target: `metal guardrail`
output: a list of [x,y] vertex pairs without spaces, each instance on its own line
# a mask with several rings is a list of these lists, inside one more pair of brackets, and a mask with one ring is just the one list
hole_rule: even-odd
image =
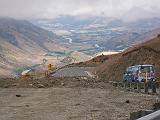
[[146,82],[148,83],[140,82],[123,82],[109,81],[109,83],[116,87],[132,91],[144,93],[148,94],[149,92],[149,94],[153,93],[154,94],[159,94],[160,96],[160,84],[157,82]]
[[160,120],[160,110],[157,111],[145,116],[138,119],[136,120]]

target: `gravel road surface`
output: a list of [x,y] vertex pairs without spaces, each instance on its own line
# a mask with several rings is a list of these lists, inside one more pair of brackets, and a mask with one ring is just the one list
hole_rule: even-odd
[[92,75],[90,75],[89,71],[94,68],[90,67],[68,67],[70,68],[65,68],[61,69],[51,76],[58,77],[78,77],[79,76],[92,77]]

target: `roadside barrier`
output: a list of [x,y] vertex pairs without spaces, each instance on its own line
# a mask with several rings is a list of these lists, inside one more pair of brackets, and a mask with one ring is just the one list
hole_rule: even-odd
[[[109,83],[110,83],[114,86],[118,88],[123,89],[128,91],[132,91],[137,92],[148,94],[160,94],[159,83],[160,82],[152,82],[154,81],[146,82],[121,82],[109,81]],[[159,96],[160,98],[160,95]]]

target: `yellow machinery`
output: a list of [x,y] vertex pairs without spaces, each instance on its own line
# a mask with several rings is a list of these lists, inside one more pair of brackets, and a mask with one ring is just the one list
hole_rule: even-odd
[[54,68],[52,64],[48,64],[48,70],[53,70],[53,68]]
[[52,70],[53,71],[54,70],[54,66],[52,64],[48,64],[48,69],[45,73],[45,77],[48,77]]

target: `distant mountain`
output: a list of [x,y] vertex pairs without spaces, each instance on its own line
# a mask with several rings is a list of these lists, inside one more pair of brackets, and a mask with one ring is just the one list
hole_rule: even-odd
[[[94,53],[99,52],[105,50],[120,50],[125,49],[135,44],[145,40],[149,37],[149,40],[152,35],[148,37],[144,37],[149,34],[154,34],[154,30],[159,29],[160,27],[160,18],[152,18],[140,19],[136,21],[125,21],[125,19],[106,18],[102,17],[95,16],[87,17],[86,18],[81,16],[59,16],[59,17],[52,19],[45,19],[33,20],[32,22],[36,25],[45,29],[52,31],[56,34],[59,35],[65,39],[59,39],[59,43],[60,42],[65,46],[69,48],[73,46],[77,47],[86,45],[85,49],[80,49],[80,51],[84,51],[87,53],[96,54]],[[72,43],[68,43],[68,42],[67,38],[72,39]],[[155,37],[154,35],[152,38]]]
[[102,17],[92,16],[88,18],[89,17],[75,16],[69,16],[65,15],[67,16],[60,16],[56,18],[50,19],[44,19],[32,20],[32,24],[33,23],[39,26],[44,25],[44,26],[48,24],[49,26],[49,24],[52,25],[67,26],[65,27],[70,26],[74,27],[85,26],[95,24],[100,24],[105,23],[110,20],[112,19],[110,18],[109,17],[107,21],[106,18]]
[[[44,51],[51,51],[53,47],[48,46],[48,44],[53,45],[55,47],[57,43],[55,41],[57,38],[57,36],[51,32],[45,30],[34,25],[27,21],[23,20],[17,20],[9,18],[0,18],[0,35],[1,41],[4,41],[9,43],[15,46],[26,51],[30,50],[29,49],[24,47],[36,48],[36,47],[40,49]],[[34,49],[37,50],[33,52],[39,52],[39,50],[37,49],[38,50]],[[55,49],[55,48],[53,49],[54,51]]]
[[141,33],[133,32],[125,33],[120,35],[116,35],[108,40],[105,41],[100,44],[101,45],[105,46],[107,48],[115,50],[120,50],[131,47],[131,46],[136,45],[138,44],[154,38],[160,33],[160,27],[158,28],[156,28],[152,30],[148,30],[147,32]]
[[42,27],[46,27],[47,30],[47,27],[62,27],[63,25],[64,29],[68,26],[77,28],[78,27],[82,27],[83,30],[83,27],[98,25],[100,25],[96,27],[104,27],[113,28],[124,27],[128,29],[130,28],[131,29],[145,31],[152,30],[158,28],[160,24],[160,18],[157,17],[153,18],[140,19],[135,21],[125,21],[125,19],[119,19],[106,17],[94,16],[87,17],[77,16],[61,16],[51,19],[35,19],[31,20],[32,23],[38,26]]
[[160,27],[155,29],[154,29],[144,33],[145,34],[142,34],[133,41],[137,41],[135,42],[138,43],[146,41],[154,38],[159,34],[160,34]]
[[[109,24],[110,28],[111,26],[113,27],[114,25],[115,32],[115,34],[113,30],[113,32],[111,32],[114,33],[109,39],[104,40],[100,45],[108,49],[114,50],[118,50],[127,48],[131,46],[132,45],[137,44],[144,41],[149,40],[157,36],[160,32],[160,18],[152,18],[150,19],[144,19],[132,22],[124,22],[117,20],[115,20],[110,23]],[[116,30],[117,27],[117,32]],[[115,24],[112,24],[113,23]]]
[[10,18],[0,18],[0,75],[5,73],[2,71],[5,71],[6,76],[12,72],[14,75],[13,70],[17,67],[28,66],[32,64],[36,64],[39,59],[40,62],[39,56],[42,56],[47,53],[53,51],[60,51],[65,49],[65,48],[56,42],[57,36],[51,32],[48,31],[38,27],[27,21],[23,20],[17,20]]
[[151,64],[155,66],[156,70],[156,77],[158,81],[160,77],[160,46],[159,48],[160,42],[160,35],[158,35],[158,36],[150,40],[140,44],[133,46],[126,50],[121,53],[118,54],[111,57],[107,57],[110,59],[108,59],[96,68],[94,72],[95,72],[103,79],[107,81],[118,81],[122,80],[123,74],[124,73],[126,68],[133,65],[144,64]]

